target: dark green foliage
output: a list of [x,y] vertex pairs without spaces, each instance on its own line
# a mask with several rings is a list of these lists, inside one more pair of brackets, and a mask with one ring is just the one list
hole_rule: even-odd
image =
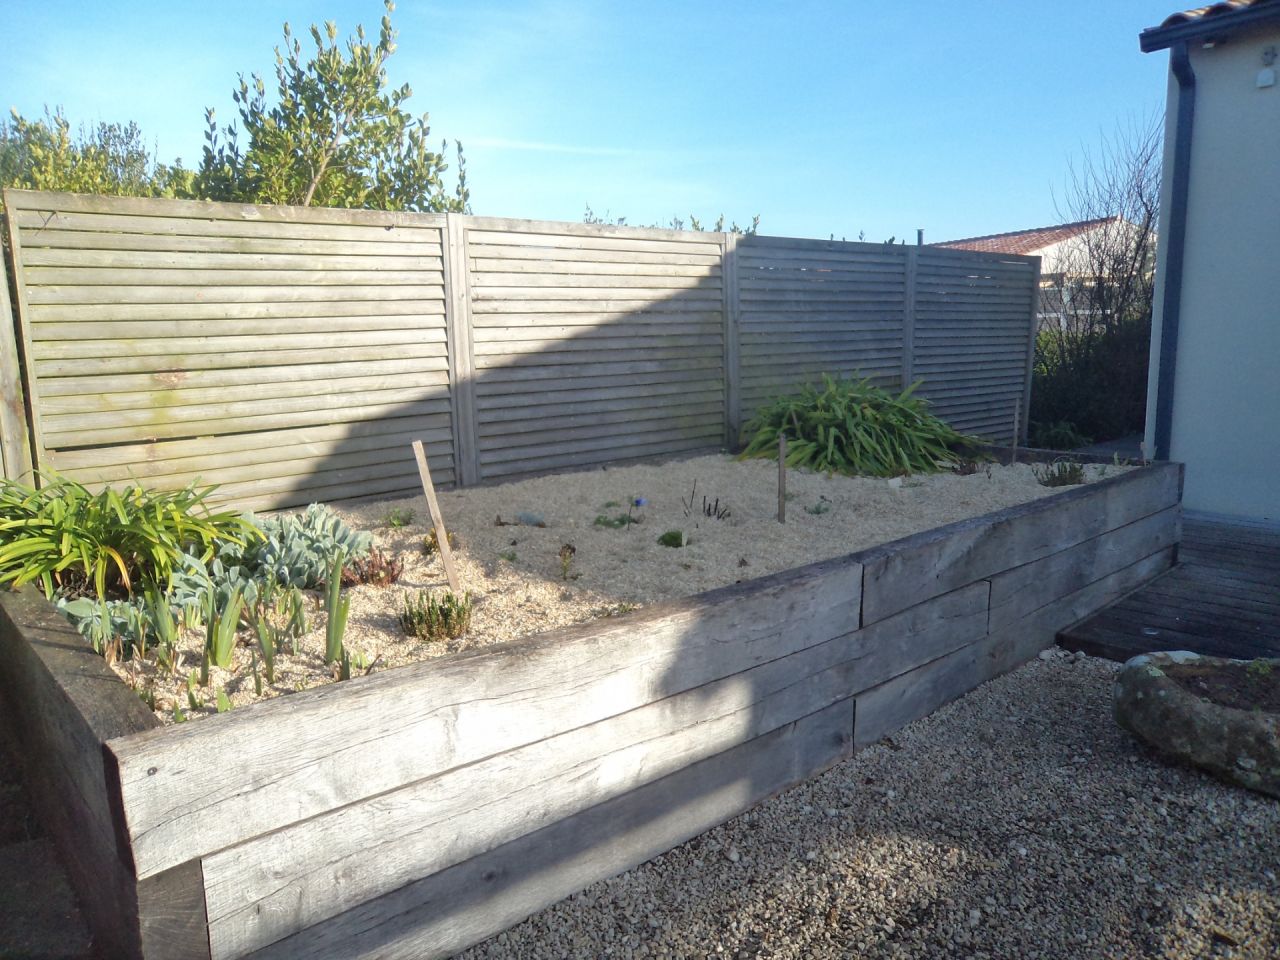
[[135,485],[119,490],[108,487],[94,494],[78,482],[48,473],[40,489],[9,480],[0,480],[0,584],[39,581],[51,599],[56,586],[65,592],[91,592],[98,598],[131,594],[139,584],[154,583],[165,587],[186,551],[209,560],[220,541],[242,545],[260,538],[252,523],[232,512],[211,512],[204,503],[214,488],[193,483],[177,491],[154,491]]
[[1093,442],[1105,442],[1143,431],[1145,420],[1150,321],[1149,307],[1145,314],[1072,333],[1057,331],[1042,331],[1037,338],[1033,374],[1029,433],[1032,445],[1052,449],[1072,449]]
[[27,120],[14,109],[9,120],[0,123],[0,187],[138,197],[181,197],[189,195],[194,174],[177,161],[171,166],[154,161],[136,124],[100,123],[72,132],[70,123],[59,109],[51,113],[46,109],[43,119]]
[[213,109],[206,110],[206,148],[194,186],[200,196],[216,200],[393,210],[466,212],[468,196],[461,147],[457,144],[458,178],[451,195],[442,179],[447,167],[443,153],[430,149],[427,116],[413,117],[403,106],[413,93],[408,85],[389,87],[385,62],[397,48],[390,18],[395,5],[388,0],[377,42],[367,38],[362,27],[342,46],[333,22],[309,28],[314,50],[306,54],[286,22],[283,43],[276,53],[274,98],[268,99],[267,85],[261,75],[241,76],[233,95],[247,142],[242,151],[236,126],[218,129]]
[[671,530],[664,533],[657,538],[657,544],[671,548],[681,548],[687,545],[688,540],[685,534],[679,530]]
[[1083,465],[1078,462],[1065,458],[1060,458],[1047,465],[1035,464],[1032,468],[1034,475],[1040,484],[1047,487],[1056,487],[1082,484],[1086,482]]
[[783,397],[760,409],[744,428],[745,447],[740,457],[776,458],[779,432],[787,436],[787,465],[834,473],[890,477],[916,473],[937,472],[969,454],[982,442],[978,438],[962,435],[928,412],[927,402],[912,395],[918,384],[896,396],[866,380],[838,380],[824,374],[822,386],[805,385],[799,394]]
[[1087,446],[1093,442],[1091,437],[1080,434],[1073,423],[1066,421],[1059,421],[1051,423],[1032,422],[1030,426],[1029,441],[1032,447],[1051,450],[1072,450]]
[[446,590],[439,599],[428,591],[404,594],[400,623],[405,634],[423,639],[437,641],[457,639],[463,636],[469,627],[473,608],[472,595],[468,592],[460,599],[452,591]]

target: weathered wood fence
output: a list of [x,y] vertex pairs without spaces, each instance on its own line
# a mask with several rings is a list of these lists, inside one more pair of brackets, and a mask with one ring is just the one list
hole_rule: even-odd
[[133,693],[36,593],[0,594],[0,704],[10,708],[40,806],[47,809],[104,946],[111,957],[289,960],[424,960],[453,953],[596,881],[644,861],[812,775],[1036,654],[1062,628],[1135,588],[1171,565],[1179,536],[1181,466],[1160,464],[878,547],[639,612],[379,673],[195,722],[160,729]]
[[220,496],[252,507],[415,490],[417,474],[407,441],[423,438],[440,482],[468,483],[526,473],[715,447],[736,441],[740,425],[761,403],[825,372],[867,375],[888,386],[923,379],[923,392],[956,427],[1007,441],[1028,396],[1038,259],[930,248],[434,215],[110,198],[6,190],[5,195],[18,327],[0,322],[0,380],[6,473],[21,473],[28,458],[89,483],[136,479],[170,486],[198,477],[221,484]]

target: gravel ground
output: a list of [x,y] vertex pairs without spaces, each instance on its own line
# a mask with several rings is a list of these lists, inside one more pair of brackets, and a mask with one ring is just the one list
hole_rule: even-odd
[[462,954],[467,958],[732,957],[809,958],[1269,958],[1280,957],[1280,803],[1162,762],[1113,724],[1109,695],[1116,664],[1054,651],[974,692],[822,775],[622,876],[599,883]]

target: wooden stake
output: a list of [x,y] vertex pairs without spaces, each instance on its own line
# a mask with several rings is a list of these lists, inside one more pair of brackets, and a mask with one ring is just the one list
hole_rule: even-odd
[[786,481],[786,442],[785,433],[780,432],[778,436],[779,445],[778,452],[778,511],[777,518],[779,523],[785,523]]
[[459,578],[454,565],[447,532],[435,493],[424,448],[421,441],[415,440],[412,445],[424,491],[437,538],[439,550],[451,590],[460,597],[462,592]]
[[1019,400],[1015,405],[1013,417],[1013,433],[1011,459],[1011,464],[1017,464],[1017,454],[1019,439],[1020,415],[1021,402]]

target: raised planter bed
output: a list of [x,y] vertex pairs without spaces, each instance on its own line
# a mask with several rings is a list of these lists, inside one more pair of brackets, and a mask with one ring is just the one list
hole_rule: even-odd
[[109,956],[149,958],[444,957],[599,879],[640,863],[810,776],[1051,645],[1055,633],[1170,566],[1179,536],[1180,465],[1159,464],[839,558],[658,606],[619,620],[598,621],[284,697],[197,723],[164,728],[39,596],[29,591],[0,595],[0,690],[25,749],[29,777]]

